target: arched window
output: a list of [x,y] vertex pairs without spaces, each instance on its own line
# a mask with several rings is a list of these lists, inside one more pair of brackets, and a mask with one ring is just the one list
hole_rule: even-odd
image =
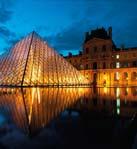
[[124,80],[128,80],[128,73],[126,72],[124,72],[123,78]]
[[137,78],[137,73],[136,72],[132,72],[131,76],[131,80],[136,80]]
[[114,73],[114,80],[117,81],[120,79],[120,76],[119,72],[115,72],[117,73]]
[[128,88],[123,88],[124,94],[126,97],[128,94]]

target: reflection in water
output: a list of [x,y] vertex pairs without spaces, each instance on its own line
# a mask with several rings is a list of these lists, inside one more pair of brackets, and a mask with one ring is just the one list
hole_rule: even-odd
[[120,113],[120,88],[116,88],[116,102],[117,112],[118,116]]
[[0,88],[0,112],[8,115],[15,124],[26,132],[29,133],[34,133],[48,124],[54,119],[62,112],[65,110],[70,110],[68,111],[74,110],[78,111],[87,110],[93,112],[97,111],[100,112],[104,111],[109,116],[113,116],[115,115],[125,117],[132,117],[137,110],[137,88],[109,88],[106,87],[102,88],[22,88],[24,89],[16,88]]
[[137,88],[118,88],[120,87],[114,88],[109,88],[106,87],[102,88],[89,88],[83,98],[83,101],[79,102],[79,99],[73,107],[73,109],[82,109],[80,110],[86,109],[90,111],[96,111],[100,112],[104,111],[110,116],[118,116],[131,117],[136,113],[137,109]]
[[26,132],[29,133],[33,133],[35,132],[46,125],[60,113],[66,108],[67,108],[73,104],[77,100],[83,96],[86,89],[78,88],[22,88],[24,89],[16,88],[3,88],[1,89],[0,90],[0,110],[2,111],[3,110],[7,112],[17,126],[21,128]]

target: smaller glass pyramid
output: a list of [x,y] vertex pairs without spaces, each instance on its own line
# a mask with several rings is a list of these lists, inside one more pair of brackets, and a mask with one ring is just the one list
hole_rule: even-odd
[[53,49],[50,47],[48,45],[37,33],[33,32],[17,43],[7,54],[0,58],[0,85],[3,86],[62,86],[85,85],[89,84],[89,82],[81,73],[62,57]]

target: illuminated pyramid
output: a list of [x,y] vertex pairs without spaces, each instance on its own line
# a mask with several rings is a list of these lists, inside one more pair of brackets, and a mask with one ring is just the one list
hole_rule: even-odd
[[80,85],[84,85],[89,83],[87,79],[85,79],[83,75],[75,68],[68,62],[55,51],[55,50],[48,46],[48,45],[37,33],[33,32],[30,34],[25,38],[20,41],[4,56],[0,58],[0,85],[11,86],[59,86]]

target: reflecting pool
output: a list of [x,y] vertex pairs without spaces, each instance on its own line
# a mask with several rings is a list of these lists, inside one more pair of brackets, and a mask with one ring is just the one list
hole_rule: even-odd
[[136,137],[137,129],[137,87],[129,88],[109,88],[106,87],[102,88],[0,88],[0,148],[88,148],[88,147],[97,149],[100,148],[136,148],[137,141]]

